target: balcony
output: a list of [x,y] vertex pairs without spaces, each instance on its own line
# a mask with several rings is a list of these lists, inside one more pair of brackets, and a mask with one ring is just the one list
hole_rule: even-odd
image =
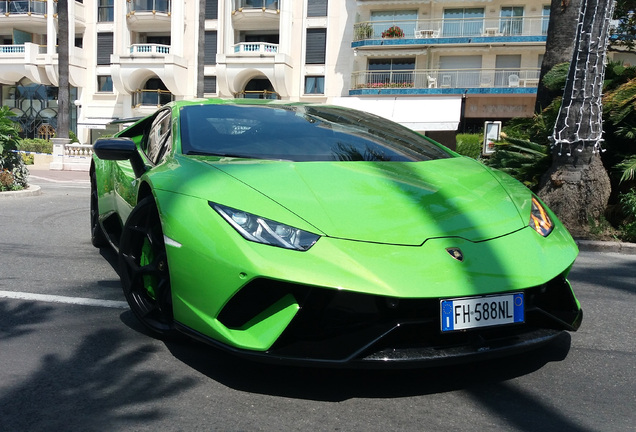
[[278,0],[234,0],[233,2],[234,10],[242,11],[252,9],[261,9],[262,11],[269,10],[278,11]]
[[[458,19],[442,19],[362,22],[354,24],[354,41],[352,46],[357,48],[370,47],[376,47],[380,45],[423,45],[456,44],[530,43],[534,42],[545,43],[547,32],[548,20],[545,16],[482,18]],[[392,27],[398,27],[404,35],[400,37],[386,37],[386,31]]]
[[17,0],[7,1],[0,1],[0,13],[5,14],[5,16],[14,15],[45,15],[47,12],[47,0]]
[[127,3],[127,22],[130,30],[138,32],[161,31],[169,31],[171,20],[171,0],[132,0]]
[[238,56],[248,56],[246,57],[254,56],[258,57],[265,56],[273,56],[278,53],[278,44],[274,44],[261,42],[257,42],[253,43],[249,42],[244,42],[235,45],[234,48],[235,57]]
[[131,55],[147,56],[152,57],[161,56],[165,55],[170,54],[170,46],[166,45],[156,44],[134,44],[130,46],[130,51]]
[[540,69],[511,70],[501,69],[462,69],[458,70],[442,69],[434,70],[405,70],[383,71],[361,71],[352,73],[350,95],[374,95],[381,94],[386,95],[461,94],[535,94],[539,79]]
[[143,106],[155,108],[162,106],[174,100],[174,96],[169,91],[161,90],[147,90],[136,90],[132,95],[132,102],[134,108],[138,108]]
[[[0,82],[7,84],[13,84],[25,77],[36,83],[48,85],[58,85],[57,52],[48,53],[46,47],[31,43],[26,43],[19,45],[0,45]],[[80,87],[85,86],[86,74],[86,62],[82,49],[75,47],[69,54],[69,80],[73,86]]]
[[187,60],[172,53],[171,46],[162,44],[148,44],[134,44],[130,46],[127,53],[123,55],[112,54],[111,59],[111,74],[113,78],[113,83],[119,92],[132,94],[140,88],[146,80],[152,77],[157,77],[163,82],[171,93],[177,95],[186,95],[188,90]]
[[44,0],[38,0],[10,1],[2,0],[0,3],[0,27],[6,25],[31,33],[46,33],[47,29],[47,24],[46,20],[47,12],[47,2]]
[[232,19],[232,23],[235,30],[279,30],[280,18],[279,2],[275,0],[233,0]]

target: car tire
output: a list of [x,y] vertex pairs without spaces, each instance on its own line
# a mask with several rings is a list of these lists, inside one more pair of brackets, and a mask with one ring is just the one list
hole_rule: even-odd
[[91,184],[90,207],[90,216],[91,238],[92,245],[98,248],[104,247],[108,245],[108,241],[107,237],[99,223],[99,212],[98,195],[96,179],[96,173],[93,171],[90,178]]
[[119,255],[120,276],[125,297],[132,311],[139,321],[157,337],[164,338],[174,338],[176,331],[174,327],[170,280],[167,257],[159,214],[153,196],[141,199],[129,216],[124,226],[120,242]]

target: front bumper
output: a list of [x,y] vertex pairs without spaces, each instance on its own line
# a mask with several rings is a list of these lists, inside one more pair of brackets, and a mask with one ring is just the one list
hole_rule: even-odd
[[[566,279],[559,276],[546,284],[524,290],[526,307],[524,323],[454,332],[446,334],[440,331],[439,299],[400,299],[306,287],[266,280],[260,280],[245,288],[244,295],[235,297],[225,308],[219,319],[228,328],[242,328],[256,309],[267,308],[267,304],[274,304],[280,296],[292,296],[300,303],[300,309],[290,324],[270,349],[263,351],[241,349],[219,342],[181,324],[176,326],[182,331],[198,339],[238,355],[261,361],[329,367],[389,367],[393,368],[456,363],[502,356],[533,349],[554,339],[566,330],[576,331],[581,324],[582,313]],[[263,297],[255,302],[251,291],[278,293],[270,298]]]

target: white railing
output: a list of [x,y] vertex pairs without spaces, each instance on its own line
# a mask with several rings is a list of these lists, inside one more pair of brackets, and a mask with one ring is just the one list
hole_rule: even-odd
[[17,54],[15,53],[21,54],[25,53],[25,45],[0,45],[0,54]]
[[266,54],[273,55],[278,52],[278,45],[269,43],[259,42],[242,42],[234,46],[234,53],[251,54]]
[[424,89],[431,88],[499,88],[536,87],[539,81],[540,69],[465,69],[455,70],[447,69],[425,70],[361,71],[352,73],[351,89],[373,89],[418,88]]
[[133,54],[151,55],[156,54],[164,55],[170,53],[170,45],[152,44],[134,44],[130,46],[130,53]]
[[442,18],[422,20],[368,21],[354,24],[354,41],[383,38],[383,34],[391,27],[398,27],[404,34],[403,38],[422,38],[443,37],[447,38],[466,37],[486,37],[503,36],[507,37],[522,36],[546,36],[547,32],[549,17],[545,16],[528,16],[522,17],[476,18],[454,19],[446,19]]
[[71,157],[83,157],[90,158],[93,153],[93,146],[89,144],[70,143],[72,144],[64,144],[64,155]]

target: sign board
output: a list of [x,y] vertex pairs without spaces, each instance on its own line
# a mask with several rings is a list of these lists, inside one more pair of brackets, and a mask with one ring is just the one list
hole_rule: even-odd
[[500,140],[501,127],[502,125],[501,121],[486,121],[484,124],[484,134],[482,155],[488,155],[493,154],[495,150],[495,142]]

